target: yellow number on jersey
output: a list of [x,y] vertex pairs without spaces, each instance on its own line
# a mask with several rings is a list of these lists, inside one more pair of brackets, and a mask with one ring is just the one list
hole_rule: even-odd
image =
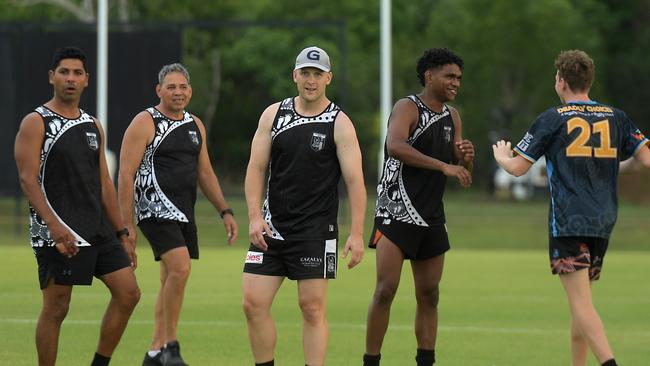
[[611,146],[611,141],[609,125],[609,121],[607,119],[593,123],[593,134],[600,134],[600,147],[593,148],[587,144],[591,136],[591,132],[592,126],[585,120],[578,117],[574,117],[567,121],[567,135],[577,128],[581,130],[575,140],[566,148],[566,157],[590,157],[594,156],[597,158],[617,158],[617,150]]

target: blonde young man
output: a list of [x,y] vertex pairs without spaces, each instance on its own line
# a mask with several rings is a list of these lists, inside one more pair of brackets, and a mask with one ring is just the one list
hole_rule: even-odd
[[194,215],[194,205],[196,200],[197,182],[203,192],[222,217],[228,237],[228,244],[234,243],[237,236],[237,227],[233,214],[224,197],[210,161],[205,140],[205,128],[200,119],[185,110],[192,96],[189,73],[180,63],[163,66],[159,73],[156,92],[160,100],[159,104],[136,115],[125,133],[120,154],[119,197],[123,215],[128,219],[129,232],[136,233],[133,224],[134,213],[139,227],[151,245],[155,260],[160,262],[160,276],[161,286],[155,308],[155,321],[151,350],[144,355],[143,366],[185,366],[177,336],[177,328],[186,283],[190,273],[190,259],[199,259],[197,232]]
[[[326,307],[328,279],[334,279],[337,271],[337,221],[338,199],[337,184],[342,174],[349,194],[351,213],[351,231],[344,248],[343,258],[351,251],[348,269],[361,262],[363,251],[362,235],[366,196],[362,172],[361,155],[354,127],[349,117],[327,98],[326,89],[332,79],[329,55],[319,47],[308,47],[301,51],[296,60],[293,76],[299,94],[269,106],[261,115],[258,128],[253,138],[245,185],[250,224],[249,231],[251,243],[245,262],[243,280],[243,307],[247,320],[250,343],[256,365],[273,366],[276,331],[270,312],[274,296],[285,278],[297,280],[299,303],[303,318],[303,341],[305,365],[319,366],[324,364],[328,337]],[[265,201],[261,202],[267,169],[270,175]]]
[[552,274],[558,274],[567,296],[571,313],[571,339],[572,361],[574,366],[585,366],[589,348],[603,366],[617,365],[607,339],[602,322],[592,303],[591,282],[599,279],[611,232],[617,218],[617,196],[616,185],[620,162],[633,157],[646,167],[650,167],[650,153],[648,141],[622,110],[593,101],[589,96],[595,69],[593,60],[582,50],[570,50],[560,54],[556,60],[555,90],[563,104],[548,109],[539,116],[516,147],[514,157],[510,142],[498,141],[493,147],[495,161],[510,174],[519,176],[527,172],[535,161],[542,156],[546,157],[551,196],[551,208],[549,212],[549,252]]

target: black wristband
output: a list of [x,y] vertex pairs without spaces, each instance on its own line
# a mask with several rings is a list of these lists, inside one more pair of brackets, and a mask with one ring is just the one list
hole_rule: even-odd
[[115,232],[117,238],[120,239],[123,235],[129,236],[129,231],[126,227],[122,229]]
[[234,216],[234,213],[232,209],[230,208],[229,208],[222,210],[220,213],[220,217],[223,218],[226,214],[230,214],[230,215]]

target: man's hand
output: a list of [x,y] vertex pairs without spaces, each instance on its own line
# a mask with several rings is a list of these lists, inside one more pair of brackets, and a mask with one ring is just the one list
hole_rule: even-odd
[[513,152],[511,147],[511,143],[503,140],[498,140],[493,146],[493,154],[496,161],[500,166],[504,160],[508,159],[513,158]]
[[352,255],[347,265],[348,269],[350,269],[354,267],[362,261],[364,250],[363,238],[359,235],[350,235],[347,240],[343,253],[343,259],[347,258],[348,253],[351,251]]
[[261,216],[258,217],[250,220],[249,229],[249,237],[252,244],[260,249],[260,250],[265,251],[268,249],[268,246],[264,239],[264,234],[271,238],[271,229],[265,221]]
[[445,176],[452,177],[456,177],[459,181],[462,187],[467,188],[471,186],[472,180],[471,174],[465,167],[456,165],[447,164],[443,167],[442,171]]
[[465,139],[460,141],[456,142],[456,145],[463,157],[462,156],[462,161],[465,163],[469,163],[473,162],[475,155],[474,147],[472,142],[469,140]]
[[66,256],[70,258],[78,253],[79,249],[77,245],[77,241],[75,237],[62,223],[56,221],[48,224],[48,228],[51,237],[54,242],[57,249],[61,254]]
[[228,245],[232,245],[236,240],[238,235],[238,227],[236,221],[232,215],[228,213],[226,213],[223,218],[224,225],[227,235],[227,241]]
[[120,238],[123,247],[129,257],[131,261],[131,267],[136,270],[137,266],[137,256],[135,248],[136,248],[136,234],[135,230],[132,226],[129,230],[129,235],[122,235]]

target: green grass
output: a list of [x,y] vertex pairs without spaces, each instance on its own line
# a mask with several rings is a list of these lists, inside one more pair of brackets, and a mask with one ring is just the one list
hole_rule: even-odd
[[[437,356],[441,365],[570,365],[568,338],[568,307],[558,278],[550,275],[546,247],[546,203],[497,203],[479,198],[451,197],[446,204],[452,249],[447,255],[441,291],[440,322]],[[216,365],[251,365],[252,361],[241,305],[241,271],[246,250],[247,225],[243,200],[235,198],[232,202],[239,220],[240,238],[235,246],[227,248],[220,219],[204,202],[199,202],[198,214],[202,259],[194,262],[179,328],[184,357],[193,366]],[[646,280],[650,275],[647,220],[650,211],[647,207],[623,205],[606,260],[602,279],[594,285],[594,300],[605,324],[610,341],[620,363],[626,365],[644,365],[650,358],[650,283]],[[4,365],[34,365],[36,361],[33,333],[41,302],[34,259],[24,237],[15,238],[5,217],[2,236],[4,243],[12,242],[20,245],[1,245],[0,252],[5,261],[0,270],[0,361]],[[365,260],[353,271],[340,267],[338,279],[330,283],[329,302],[330,340],[327,365],[359,365],[364,347],[366,310],[374,287],[374,251],[367,250]],[[101,282],[96,281],[93,287],[75,287],[70,313],[63,325],[59,348],[59,365],[88,365],[96,345],[100,319],[109,296]],[[146,241],[140,241],[138,249],[140,265],[136,272],[142,292],[142,298],[114,356],[113,365],[138,365],[150,342],[153,307],[157,290],[158,270]],[[405,264],[401,286],[393,305],[390,325],[383,347],[383,365],[412,365],[416,346],[413,328],[415,302],[409,265]],[[273,311],[279,333],[276,356],[279,365],[303,365],[301,345],[301,319],[297,304],[296,283],[286,280],[274,304]],[[348,221],[343,208],[341,222]],[[598,364],[591,358],[589,366]]]

